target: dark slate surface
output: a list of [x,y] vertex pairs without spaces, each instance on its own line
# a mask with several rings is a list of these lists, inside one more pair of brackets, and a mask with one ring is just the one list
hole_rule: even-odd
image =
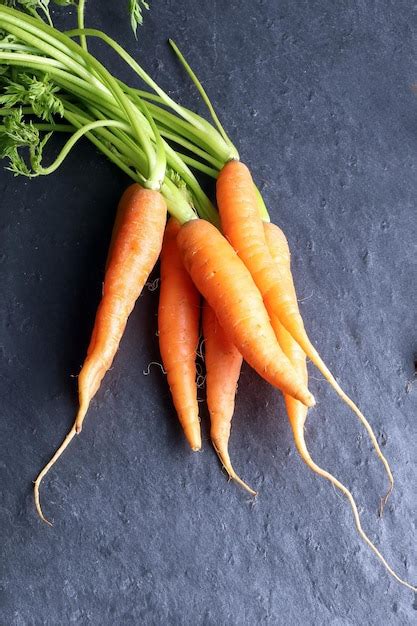
[[[155,336],[157,293],[144,293],[132,315],[117,359],[90,411],[84,431],[45,482],[42,494],[45,510],[55,521],[52,529],[41,523],[34,511],[31,482],[70,427],[76,407],[76,375],[82,362],[99,297],[104,263],[116,202],[128,181],[86,143],[79,146],[56,175],[30,182],[1,173],[0,252],[1,393],[0,620],[1,625],[256,624],[411,624],[417,617],[413,594],[394,583],[355,534],[348,504],[329,486],[311,475],[296,455],[280,397],[246,367],[242,374],[231,445],[236,468],[261,493],[256,502],[228,483],[209,444],[203,404],[204,452],[190,454],[170,404],[166,382],[157,367],[144,376],[148,363],[159,359]],[[306,434],[313,456],[351,487],[362,510],[364,526],[400,574],[417,582],[415,486],[417,482],[416,445],[417,385],[411,385],[417,348],[416,307],[417,99],[409,88],[417,79],[417,15],[414,2],[244,1],[155,1],[136,45],[118,2],[90,2],[89,23],[101,25],[136,53],[162,84],[190,105],[196,96],[166,46],[166,37],[174,35],[204,82],[225,123],[262,188],[273,218],[286,230],[293,253],[293,268],[307,328],[326,360],[369,417],[394,469],[397,486],[382,522],[376,515],[378,497],[386,487],[383,471],[356,420],[311,367],[311,387],[319,401],[308,422]],[[123,78],[133,77],[100,45],[96,50]]]

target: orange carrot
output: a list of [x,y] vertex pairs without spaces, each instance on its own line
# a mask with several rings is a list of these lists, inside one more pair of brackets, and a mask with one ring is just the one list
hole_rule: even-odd
[[[349,502],[353,512],[355,524],[359,535],[377,556],[387,570],[398,582],[415,591],[414,587],[399,577],[393,570],[363,530],[355,501],[350,491],[337,479],[331,474],[317,465],[312,459],[307,448],[304,435],[304,429],[308,410],[304,405],[285,393],[284,397],[288,416],[297,449],[301,457],[308,467],[316,474],[324,478],[345,495]],[[273,260],[277,263],[283,276],[287,275],[288,281],[293,286],[289,291],[293,306],[298,309],[298,304],[295,291],[292,282],[290,264],[290,254],[286,237],[280,228],[273,224],[265,223],[264,228],[267,244]],[[283,350],[304,382],[308,384],[308,376],[305,353],[280,322],[276,322],[275,328],[279,342]]]
[[261,293],[274,327],[276,318],[298,343],[306,354],[316,366],[342,399],[358,417],[366,429],[376,451],[386,470],[390,483],[390,487],[382,503],[386,502],[393,486],[393,477],[390,467],[381,450],[370,425],[360,410],[341,388],[310,341],[305,330],[302,318],[293,300],[293,286],[291,273],[281,272],[278,264],[273,262],[266,243],[263,223],[259,214],[259,205],[253,180],[247,167],[239,161],[229,161],[220,172],[217,181],[217,199],[223,232],[247,267]]
[[105,374],[110,367],[116,353],[129,316],[160,253],[167,212],[165,200],[159,192],[145,189],[134,183],[125,192],[120,201],[103,286],[102,298],[98,308],[87,356],[78,378],[79,397],[80,407],[73,426],[62,444],[50,461],[40,473],[35,482],[35,501],[37,510],[41,518],[48,523],[42,512],[39,499],[39,486],[45,475],[61,455],[75,435],[81,432],[83,421],[91,400],[96,393]]
[[212,442],[222,464],[229,476],[253,495],[257,493],[252,489],[237,475],[232,466],[228,450],[232,419],[234,411],[235,395],[243,358],[240,353],[226,335],[221,327],[213,310],[206,301],[203,307],[203,330],[205,354],[207,403],[210,415],[211,428],[210,433]]
[[280,348],[271,325],[260,293],[247,269],[228,242],[214,226],[200,218],[190,221],[181,227],[177,239],[178,246],[185,266],[198,289],[214,310],[223,329],[247,362],[266,380],[276,387],[292,395],[310,407],[314,404],[314,399],[305,385],[300,383],[291,365]]
[[179,222],[171,217],[166,228],[161,253],[161,278],[158,317],[159,343],[162,360],[175,407],[188,442],[193,451],[201,450],[201,437],[196,379],[196,366],[195,362],[199,336],[200,296],[182,262],[176,242],[176,238],[180,228]]

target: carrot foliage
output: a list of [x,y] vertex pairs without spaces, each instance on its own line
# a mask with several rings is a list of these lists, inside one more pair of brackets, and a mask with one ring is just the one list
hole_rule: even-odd
[[131,26],[136,38],[138,26],[142,25],[143,21],[143,10],[149,10],[149,3],[144,0],[129,0],[129,10],[131,22]]

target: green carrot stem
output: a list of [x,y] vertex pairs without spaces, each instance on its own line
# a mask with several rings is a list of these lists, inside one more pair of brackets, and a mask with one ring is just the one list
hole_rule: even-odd
[[172,132],[168,129],[164,127],[159,126],[159,131],[161,136],[185,148],[191,152],[205,160],[208,163],[214,166],[218,171],[221,169],[222,165],[218,160],[213,157],[203,150],[202,150],[186,139]]
[[236,150],[226,143],[222,137],[218,137],[215,129],[202,118],[188,111],[179,105],[164,92],[132,57],[115,41],[103,32],[96,29],[85,29],[81,31],[77,28],[66,33],[69,37],[78,36],[82,31],[85,35],[97,37],[101,39],[114,50],[118,53],[121,58],[136,72],[138,76],[158,94],[165,104],[174,110],[179,115],[189,122],[193,126],[196,133],[203,133],[206,142],[213,146],[217,153],[221,153],[226,161],[236,157]]
[[[141,178],[137,172],[130,167],[121,159],[104,143],[93,134],[90,132],[85,135],[102,153],[120,169],[126,173],[130,178],[136,182],[140,182]],[[77,127],[81,126],[77,116],[66,110],[64,116],[73,126]]]
[[[161,192],[164,196],[167,203],[168,210],[181,224],[197,217],[195,213],[176,186],[166,177],[161,187]],[[92,133],[87,134],[90,141],[104,154],[133,180],[140,183],[139,175],[116,155],[99,139]],[[65,117],[76,126],[79,125],[76,115],[66,112]]]
[[230,139],[226,133],[216,113],[208,96],[201,83],[183,55],[176,44],[172,39],[169,39],[169,43],[189,76],[196,87],[208,109],[213,120],[217,128],[224,140],[226,144],[228,144],[234,154],[231,158],[239,158],[238,152]]
[[37,167],[34,175],[48,175],[56,171],[63,162],[77,142],[85,135],[96,128],[117,126],[121,123],[114,120],[99,120],[87,124],[78,129],[70,138],[66,143],[53,163],[49,166],[45,168],[43,167]]
[[262,195],[259,190],[257,186],[255,184],[255,191],[258,203],[258,207],[261,217],[263,221],[270,222],[270,217],[267,209]]
[[[77,15],[78,29],[84,29],[85,25],[85,0],[78,0]],[[80,46],[86,51],[88,51],[87,42],[86,36],[84,34],[80,34],[79,41],[80,39]]]
[[186,164],[196,170],[216,180],[218,175],[218,170],[210,167],[188,155],[187,155],[176,150],[175,152],[180,159]]

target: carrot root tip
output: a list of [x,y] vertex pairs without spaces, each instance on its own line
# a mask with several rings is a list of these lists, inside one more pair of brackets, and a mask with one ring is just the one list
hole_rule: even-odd
[[53,524],[44,516],[40,502],[40,496],[39,492],[41,483],[43,479],[49,471],[55,464],[72,440],[77,433],[76,426],[75,423],[56,452],[47,464],[41,471],[36,479],[34,483],[34,493],[35,505],[37,512],[39,516],[44,522],[50,526]]
[[228,475],[229,481],[233,481],[244,489],[254,497],[258,495],[256,491],[254,490],[245,482],[237,475],[231,463],[227,450],[221,450],[213,441],[213,446],[225,471],[226,471]]
[[35,497],[35,504],[37,512],[42,521],[44,522],[51,527],[53,526],[52,522],[51,522],[47,519],[43,513],[40,503],[39,493],[39,489],[40,481],[35,481],[34,493]]
[[[308,467],[317,475],[327,480],[346,497],[350,505],[352,511],[357,532],[361,538],[374,553],[389,574],[399,583],[417,593],[417,587],[409,583],[400,577],[387,562],[375,545],[364,531],[361,524],[359,512],[355,501],[350,491],[336,478],[330,473],[318,466],[312,459],[308,451],[306,446],[302,429],[293,428],[293,430],[296,446],[301,457]],[[393,483],[391,480],[391,487],[385,499],[389,496],[392,488]]]
[[316,402],[315,397],[311,394],[310,393],[308,400],[308,407],[311,408],[315,406],[316,406]]

